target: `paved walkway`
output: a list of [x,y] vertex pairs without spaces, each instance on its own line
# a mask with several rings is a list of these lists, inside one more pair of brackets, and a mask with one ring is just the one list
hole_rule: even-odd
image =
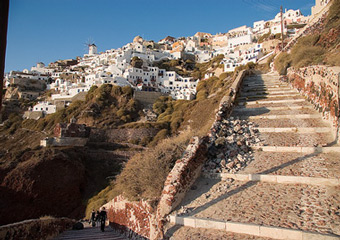
[[[266,74],[246,78],[240,93],[237,106],[233,110],[232,117],[244,119],[252,122],[259,129],[262,146],[253,147],[253,160],[236,174],[261,174],[261,176],[296,176],[297,181],[288,183],[257,181],[227,179],[215,180],[201,177],[186,196],[179,210],[173,213],[171,222],[191,228],[191,233],[203,231],[195,228],[217,229],[223,230],[229,233],[248,234],[250,240],[255,237],[274,239],[340,239],[340,185],[308,184],[308,181],[298,181],[302,178],[321,178],[339,181],[340,171],[340,147],[334,143],[330,125],[322,119],[321,115],[308,102],[286,83],[280,82],[277,75]],[[175,239],[181,239],[181,234],[172,227],[167,231],[172,233]],[[235,235],[232,239],[244,239]]]
[[124,237],[115,232],[112,228],[108,227],[106,227],[104,232],[101,232],[100,228],[98,227],[85,227],[84,229],[80,230],[69,230],[64,232],[56,238],[54,239],[57,240],[125,240],[128,239]]

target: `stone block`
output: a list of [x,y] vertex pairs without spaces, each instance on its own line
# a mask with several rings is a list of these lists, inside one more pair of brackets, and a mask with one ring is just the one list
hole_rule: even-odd
[[275,175],[260,175],[260,181],[263,182],[269,182],[276,183],[277,181],[277,176]]
[[326,147],[322,148],[322,153],[338,152],[340,152],[340,147]]
[[262,147],[258,147],[260,148],[265,152],[276,152],[277,151],[277,147],[273,146],[260,146]]
[[177,216],[173,215],[169,215],[169,219],[170,223],[172,223],[176,224],[176,220]]
[[277,176],[277,183],[292,184],[299,184],[304,182],[304,177],[287,176]]
[[310,178],[310,184],[316,185],[329,186],[338,186],[340,183],[339,179],[335,179],[319,178]]
[[181,217],[177,216],[176,220],[176,224],[182,225],[184,226],[191,227],[195,228],[196,226],[195,221],[196,223],[196,219],[191,217]]
[[319,148],[309,147],[301,147],[301,153],[308,153],[319,152],[318,149]]
[[276,239],[281,239],[298,240],[302,240],[302,231],[287,229],[276,227],[264,226],[260,226],[260,236],[263,237],[271,238]]
[[249,181],[250,179],[249,180],[249,175],[247,174],[235,174],[235,178],[233,179],[240,181]]
[[281,233],[282,239],[300,240],[304,239],[303,238],[303,231],[291,229],[286,229],[282,228]]
[[320,234],[315,233],[303,232],[302,236],[302,240],[339,240],[340,238],[335,236]]
[[258,225],[242,223],[240,223],[226,222],[226,231],[231,232],[245,234],[251,235],[260,236],[260,226]]
[[301,147],[276,147],[276,151],[279,152],[301,152]]
[[212,220],[204,219],[196,219],[196,228],[203,228],[212,229],[225,230],[226,228],[226,223],[223,221]]
[[260,181],[261,179],[261,175],[257,174],[249,174],[249,180],[252,181]]

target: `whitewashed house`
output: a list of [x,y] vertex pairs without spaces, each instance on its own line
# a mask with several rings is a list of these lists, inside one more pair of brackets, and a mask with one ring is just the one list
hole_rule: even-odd
[[56,112],[56,105],[54,105],[48,102],[38,102],[38,104],[34,105],[32,109],[32,111],[37,112],[41,112],[45,115],[48,114],[52,114]]

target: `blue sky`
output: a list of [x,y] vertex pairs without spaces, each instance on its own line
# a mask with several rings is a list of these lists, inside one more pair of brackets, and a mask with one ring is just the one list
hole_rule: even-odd
[[9,24],[8,29],[6,63],[5,71],[29,69],[38,62],[42,61],[46,64],[61,59],[73,58],[83,55],[86,51],[85,43],[90,39],[96,43],[99,51],[120,47],[133,40],[136,35],[140,35],[145,39],[157,41],[169,35],[176,37],[194,35],[197,31],[213,33],[226,32],[230,29],[244,25],[251,26],[254,21],[272,19],[279,11],[281,5],[288,9],[300,9],[304,15],[310,15],[310,9],[314,4],[315,0],[171,0],[42,0],[10,0]]

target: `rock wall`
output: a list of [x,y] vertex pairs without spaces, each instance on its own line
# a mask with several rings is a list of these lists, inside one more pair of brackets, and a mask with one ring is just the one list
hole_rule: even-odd
[[56,236],[62,232],[66,230],[71,228],[76,221],[66,218],[48,218],[46,219],[38,219],[28,220],[13,224],[6,225],[0,227],[0,239],[9,240],[24,240],[31,239],[40,240],[50,239]]
[[154,211],[150,204],[144,201],[136,202],[129,202],[121,196],[118,196],[104,206],[109,209],[108,215],[110,223],[113,227],[129,236],[134,238],[145,237],[151,239],[163,239],[163,225],[166,220],[167,215],[179,205],[192,185],[200,175],[204,164],[207,158],[207,154],[209,146],[209,137],[215,128],[214,126],[225,117],[230,114],[238,91],[243,79],[247,71],[242,71],[237,76],[226,96],[222,98],[220,105],[215,117],[215,121],[210,131],[207,136],[200,139],[197,137],[193,137],[181,159],[177,160],[175,165],[169,174],[164,184],[164,187],[156,211]]
[[108,214],[108,218],[111,226],[122,234],[124,234],[130,239],[146,239],[150,238],[150,229],[154,220],[153,209],[149,203],[145,201],[132,202],[127,200],[121,195],[119,195],[103,206],[107,209]]
[[323,114],[324,119],[330,121],[334,129],[334,133],[338,132],[339,124],[339,99],[340,67],[331,67],[323,66],[317,65],[319,66],[313,66],[297,69],[289,68],[287,74],[288,78],[288,82],[295,88],[313,104],[317,110]]

